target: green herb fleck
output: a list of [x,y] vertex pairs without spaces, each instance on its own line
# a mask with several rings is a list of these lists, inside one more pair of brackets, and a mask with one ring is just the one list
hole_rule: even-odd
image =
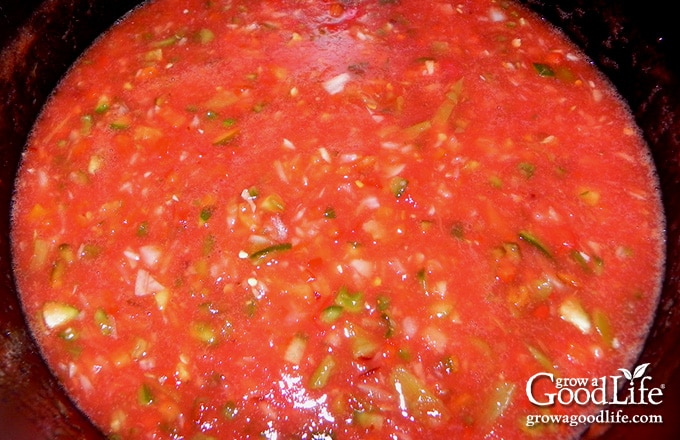
[[204,223],[208,221],[211,217],[214,211],[214,207],[212,206],[206,206],[201,209],[200,216],[200,220]]
[[544,77],[554,77],[555,73],[552,68],[548,65],[543,63],[533,63],[533,66],[539,76]]
[[136,234],[139,237],[144,237],[148,235],[149,229],[149,225],[147,221],[144,221],[139,224],[137,229]]
[[336,213],[333,207],[327,207],[324,212],[323,215],[323,217],[330,219],[332,219],[336,218]]
[[151,388],[147,384],[143,384],[138,390],[138,403],[141,405],[147,406],[152,404],[154,400],[154,396],[153,396]]
[[530,178],[534,175],[535,171],[535,166],[532,164],[528,162],[522,162],[518,164],[518,169],[522,175],[528,179],[529,178]]

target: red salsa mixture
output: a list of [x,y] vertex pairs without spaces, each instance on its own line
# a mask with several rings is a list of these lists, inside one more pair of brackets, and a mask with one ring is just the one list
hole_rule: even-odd
[[602,377],[634,364],[656,308],[663,258],[663,220],[654,172],[645,144],[626,107],[589,60],[547,24],[512,2],[488,0],[438,1],[377,0],[305,1],[157,0],[133,11],[94,44],[64,78],[34,127],[17,179],[12,236],[16,278],[30,325],[48,363],[76,403],[109,438],[399,439],[565,437],[581,430],[567,425],[525,426],[528,413],[592,413],[589,406],[536,408],[528,401],[524,386],[532,375],[546,371],[561,377]]

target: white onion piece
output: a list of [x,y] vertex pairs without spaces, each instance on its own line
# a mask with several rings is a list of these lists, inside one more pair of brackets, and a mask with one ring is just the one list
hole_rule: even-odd
[[139,254],[144,265],[150,268],[154,267],[158,262],[160,258],[161,254],[161,250],[158,246],[152,245],[144,245],[139,250]]
[[328,80],[323,83],[323,87],[328,94],[334,95],[343,91],[345,86],[351,78],[350,74],[345,72],[334,77]]
[[149,272],[143,269],[138,269],[135,284],[135,296],[144,296],[157,293],[165,289],[165,287],[152,277]]

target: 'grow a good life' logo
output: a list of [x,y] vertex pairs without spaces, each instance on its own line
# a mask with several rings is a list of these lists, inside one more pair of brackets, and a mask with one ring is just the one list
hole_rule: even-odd
[[645,374],[650,363],[638,365],[632,372],[624,368],[619,369],[624,375],[594,377],[590,378],[569,378],[555,377],[554,373],[542,372],[537,373],[528,379],[526,386],[526,396],[532,404],[541,407],[551,406],[556,404],[565,405],[585,405],[589,404],[602,405],[657,405],[662,403],[664,386],[654,388],[650,384],[652,377]]

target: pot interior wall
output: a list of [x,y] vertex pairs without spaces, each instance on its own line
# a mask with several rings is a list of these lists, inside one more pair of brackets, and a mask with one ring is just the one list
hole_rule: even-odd
[[[41,359],[40,354],[27,329],[13,282],[9,240],[10,212],[14,178],[21,152],[33,122],[51,91],[74,60],[102,32],[137,4],[139,0],[106,1],[86,0],[26,0],[15,2],[1,0],[0,5],[0,135],[0,248],[0,424],[7,438],[22,439],[72,438],[99,439],[103,437],[68,399]],[[667,269],[659,312],[639,363],[650,362],[655,386],[666,384],[664,403],[656,408],[624,408],[627,414],[663,414],[666,422],[660,425],[616,425],[603,434],[603,438],[678,438],[680,430],[672,421],[680,406],[680,358],[673,352],[680,333],[680,113],[679,60],[675,57],[679,44],[671,22],[670,7],[659,0],[639,1],[625,5],[612,5],[606,0],[523,0],[526,4],[560,28],[587,53],[612,81],[629,104],[649,144],[657,166],[667,219]],[[593,428],[585,437],[601,435],[602,428]]]

